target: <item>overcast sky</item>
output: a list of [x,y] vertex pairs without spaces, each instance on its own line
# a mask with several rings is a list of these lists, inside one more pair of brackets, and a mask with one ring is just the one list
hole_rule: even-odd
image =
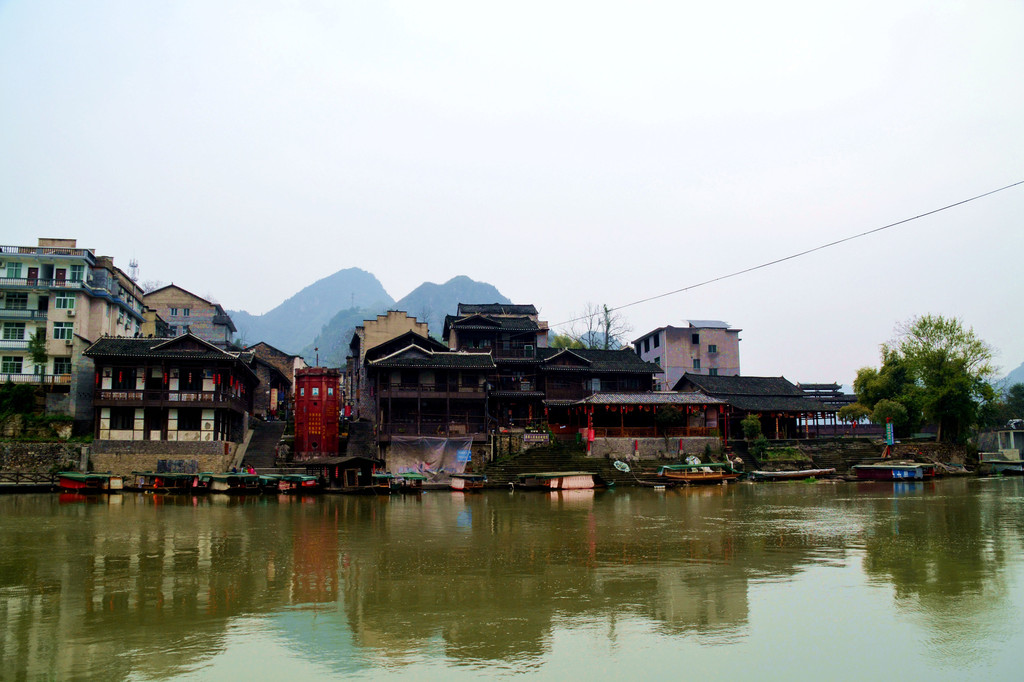
[[[4,244],[34,244],[37,236],[69,236],[126,266],[136,257],[142,280],[172,281],[231,308],[264,313],[304,286],[352,265],[373,272],[396,300],[424,281],[443,282],[460,273],[491,283],[516,303],[534,303],[551,324],[566,321],[589,301],[619,306],[884,225],[1024,179],[1024,3],[1017,1],[700,2],[288,2],[0,0],[0,217]],[[1024,361],[1023,185],[984,199],[767,269],[623,310],[637,337],[654,328],[693,319],[723,319],[742,329],[742,373],[849,383],[860,366],[879,364],[878,343],[891,338],[895,324],[918,314],[958,315],[996,348],[1004,373]]]

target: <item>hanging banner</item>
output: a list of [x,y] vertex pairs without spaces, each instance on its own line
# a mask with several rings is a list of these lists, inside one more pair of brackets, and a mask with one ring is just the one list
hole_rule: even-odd
[[450,473],[463,473],[470,458],[461,459],[461,452],[471,453],[472,437],[454,438],[403,436],[393,436],[386,460],[387,470],[394,474],[410,472],[426,475],[429,483],[448,483]]

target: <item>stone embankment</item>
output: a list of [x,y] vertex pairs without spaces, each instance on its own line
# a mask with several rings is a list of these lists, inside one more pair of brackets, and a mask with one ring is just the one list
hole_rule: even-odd
[[83,463],[88,461],[88,446],[77,443],[55,442],[0,442],[0,472],[47,473],[68,470],[79,470]]

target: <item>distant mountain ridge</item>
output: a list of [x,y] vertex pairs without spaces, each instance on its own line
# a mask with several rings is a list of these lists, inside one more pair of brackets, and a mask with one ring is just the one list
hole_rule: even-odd
[[1004,387],[1008,388],[1015,384],[1024,383],[1024,362],[1015,369],[1008,373],[1001,383]]
[[244,311],[228,311],[238,330],[238,336],[246,346],[263,341],[284,351],[302,355],[308,363],[337,367],[343,365],[355,327],[390,310],[401,310],[427,323],[432,336],[441,337],[445,315],[457,313],[458,303],[512,303],[491,284],[476,281],[464,275],[457,276],[442,284],[425,282],[397,302],[387,293],[374,275],[358,268],[347,268],[308,286],[267,313],[257,316]]

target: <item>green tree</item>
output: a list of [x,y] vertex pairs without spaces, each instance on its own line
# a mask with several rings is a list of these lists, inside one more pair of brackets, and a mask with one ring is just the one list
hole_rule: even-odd
[[744,435],[747,440],[754,440],[763,435],[760,419],[756,414],[750,414],[741,421],[741,425]]
[[1018,383],[1009,387],[1004,398],[1009,418],[1014,419],[1019,419],[1024,418],[1024,384]]
[[871,409],[859,403],[854,403],[840,408],[837,415],[839,420],[848,423],[858,422],[871,415]]
[[[883,399],[900,404],[906,411],[906,422],[895,430],[901,435],[917,430],[921,418],[938,425],[940,441],[962,441],[969,429],[978,422],[981,406],[995,397],[990,381],[994,373],[992,349],[958,318],[947,318],[937,315],[926,315],[915,318],[898,327],[896,339],[882,345],[882,366],[878,371],[867,367],[859,371],[854,386],[859,402],[873,409],[873,421],[878,421],[876,404]],[[894,409],[887,404],[882,412]]]
[[583,343],[567,334],[557,334],[552,337],[549,345],[553,348],[559,348],[580,349],[585,347]]
[[882,399],[877,402],[874,409],[871,414],[871,421],[876,424],[883,425],[890,421],[893,423],[894,432],[906,426],[908,416],[906,407],[901,403],[894,400]]
[[30,339],[28,345],[28,350],[33,363],[35,365],[37,374],[45,373],[45,367],[47,362],[48,356],[46,349],[46,335],[44,329],[37,329]]

